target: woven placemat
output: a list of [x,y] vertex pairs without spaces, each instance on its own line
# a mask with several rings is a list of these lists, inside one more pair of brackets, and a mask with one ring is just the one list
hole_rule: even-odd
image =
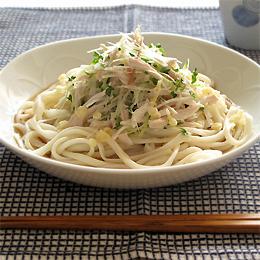
[[[48,175],[28,165],[5,148],[0,145],[0,201],[1,215],[100,215],[171,214],[221,213],[244,212],[260,212],[260,145],[256,144],[240,158],[216,172],[196,180],[175,186],[155,189],[137,190],[121,190],[87,187],[64,181]],[[133,259],[137,258],[166,259],[259,259],[260,251],[260,235],[248,234],[180,234],[109,232],[18,230],[0,230],[0,258],[21,259],[61,259],[65,257],[79,259]],[[221,22],[219,10],[215,9],[177,9],[134,6],[123,6],[114,8],[74,9],[0,9],[0,62],[1,68],[13,58],[22,52],[38,45],[57,40],[90,35],[107,34],[132,31],[139,23],[144,31],[157,31],[186,34],[198,37],[226,45]],[[260,63],[260,53],[256,51],[237,50]]]

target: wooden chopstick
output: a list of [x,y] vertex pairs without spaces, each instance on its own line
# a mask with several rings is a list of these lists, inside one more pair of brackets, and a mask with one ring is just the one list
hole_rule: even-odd
[[11,228],[26,229],[40,229],[89,230],[131,231],[161,232],[202,233],[260,233],[260,214],[208,214],[204,215],[124,215],[120,216],[116,215],[96,216],[9,216],[0,218],[0,227],[3,229]]

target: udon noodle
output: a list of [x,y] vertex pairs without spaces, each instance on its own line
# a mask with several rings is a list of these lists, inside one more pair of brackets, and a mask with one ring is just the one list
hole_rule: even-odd
[[101,44],[99,48],[93,50],[93,61],[88,65],[84,65],[70,70],[65,74],[60,75],[56,83],[33,98],[23,104],[14,119],[15,137],[20,146],[40,156],[46,156],[58,161],[87,166],[107,168],[141,168],[157,166],[162,167],[191,163],[217,157],[243,144],[248,138],[252,130],[252,121],[251,116],[214,88],[214,83],[210,78],[200,73],[196,69],[190,70],[188,61],[183,65],[175,58],[165,56],[165,51],[160,44],[145,45],[138,27],[135,32],[130,35],[125,35],[116,43]]

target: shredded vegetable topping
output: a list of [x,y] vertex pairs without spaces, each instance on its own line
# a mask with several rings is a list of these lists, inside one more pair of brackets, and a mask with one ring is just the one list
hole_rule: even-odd
[[19,145],[41,156],[47,156],[60,161],[88,166],[116,168],[140,168],[154,166],[162,167],[199,161],[220,156],[224,153],[244,143],[248,138],[252,129],[252,117],[214,88],[214,81],[199,72],[197,68],[189,70],[189,61],[183,65],[175,57],[166,57],[166,52],[160,43],[146,45],[138,27],[132,35],[125,35],[116,43],[101,44],[99,48],[92,51],[93,59],[89,65],[83,65],[59,76],[58,81],[50,88],[39,94],[34,100],[26,102],[17,113],[14,126],[17,132],[16,138]]

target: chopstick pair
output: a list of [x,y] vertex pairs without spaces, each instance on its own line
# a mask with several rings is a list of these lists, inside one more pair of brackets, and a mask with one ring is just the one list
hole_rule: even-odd
[[11,228],[12,229],[48,229],[79,230],[95,230],[118,231],[163,232],[200,233],[260,233],[260,214],[208,214],[204,215],[126,215],[86,216],[16,216],[0,217],[0,227],[3,229]]

